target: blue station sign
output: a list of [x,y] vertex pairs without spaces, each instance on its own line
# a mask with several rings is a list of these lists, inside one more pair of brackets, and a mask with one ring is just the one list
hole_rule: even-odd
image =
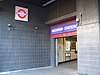
[[50,30],[51,34],[51,35],[56,34],[68,32],[76,31],[77,29],[77,25],[75,21],[74,23],[66,24],[65,24],[61,26],[52,27]]

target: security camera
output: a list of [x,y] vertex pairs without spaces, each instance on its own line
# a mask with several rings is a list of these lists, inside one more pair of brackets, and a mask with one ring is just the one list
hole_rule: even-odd
[[76,18],[76,22],[79,22],[81,20],[78,18]]
[[11,27],[11,24],[8,24],[8,27]]
[[35,29],[36,30],[39,28],[36,26]]

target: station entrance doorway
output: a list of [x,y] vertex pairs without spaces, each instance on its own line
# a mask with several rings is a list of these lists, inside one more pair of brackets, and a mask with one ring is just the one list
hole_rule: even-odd
[[74,19],[67,21],[57,24],[54,25],[50,27],[50,34],[51,36],[50,37],[55,39],[56,41],[56,46],[55,44],[56,48],[56,55],[55,53],[56,59],[56,66],[57,66],[61,63],[70,61],[78,59],[77,58],[77,50],[78,52],[77,47],[77,24],[75,18]]
[[61,64],[59,63],[61,63],[70,61],[78,59],[77,58],[77,36],[67,36],[69,37],[65,37],[57,38],[57,63]]

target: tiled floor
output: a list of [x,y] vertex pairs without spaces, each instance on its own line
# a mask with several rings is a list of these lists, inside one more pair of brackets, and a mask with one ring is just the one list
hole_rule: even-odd
[[15,72],[8,74],[4,74],[7,75],[76,75],[77,69],[77,65],[76,61],[71,61],[73,62],[69,62],[62,64],[61,64],[57,67],[45,69],[33,70],[22,71],[15,73],[17,72],[13,73]]

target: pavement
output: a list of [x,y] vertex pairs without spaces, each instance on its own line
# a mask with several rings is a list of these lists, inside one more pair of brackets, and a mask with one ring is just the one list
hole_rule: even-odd
[[27,70],[23,70],[18,72],[13,72],[9,73],[11,72],[6,73],[2,74],[4,73],[0,74],[1,75],[77,75],[77,61],[73,61],[69,62],[61,64],[57,67],[47,68],[34,70],[34,69]]

